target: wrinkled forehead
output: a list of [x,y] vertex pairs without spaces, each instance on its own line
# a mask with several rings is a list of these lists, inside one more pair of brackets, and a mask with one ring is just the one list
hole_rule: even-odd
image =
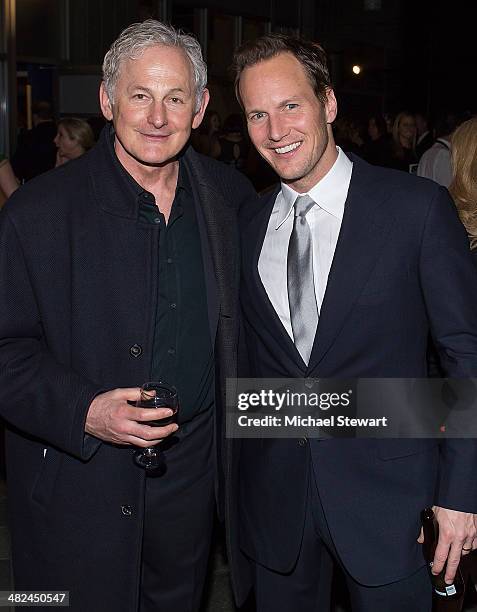
[[192,89],[195,87],[194,68],[191,60],[185,51],[181,48],[176,46],[160,44],[154,44],[132,50],[129,54],[122,57],[119,63],[116,78],[116,84],[123,78],[132,77],[136,78],[142,76],[146,77],[152,74],[160,72],[169,75],[175,75],[179,78],[189,80]]

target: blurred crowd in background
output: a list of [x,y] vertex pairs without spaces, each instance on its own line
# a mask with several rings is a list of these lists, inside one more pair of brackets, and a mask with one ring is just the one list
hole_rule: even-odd
[[[370,163],[416,174],[435,181],[450,190],[471,239],[471,246],[477,246],[477,231],[473,230],[477,223],[477,119],[465,113],[448,112],[431,119],[422,112],[401,111],[395,116],[376,113],[363,120],[345,116],[338,117],[333,126],[336,142],[346,152],[356,154]],[[66,117],[55,122],[51,104],[46,101],[39,101],[33,107],[33,128],[20,133],[17,148],[10,160],[0,155],[0,206],[20,184],[40,174],[80,156],[93,146],[105,122],[101,117]],[[223,118],[214,109],[208,110],[200,128],[191,136],[191,145],[199,152],[228,164],[248,176],[259,193],[265,191],[277,182],[278,178],[268,164],[262,160],[250,143],[243,115],[235,113]]]

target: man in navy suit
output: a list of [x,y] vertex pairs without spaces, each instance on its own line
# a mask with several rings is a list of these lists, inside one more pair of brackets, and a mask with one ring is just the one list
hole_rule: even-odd
[[[467,239],[447,192],[439,186],[403,173],[371,166],[355,156],[348,157],[334,144],[331,126],[338,112],[323,50],[316,44],[280,35],[268,35],[242,46],[235,58],[237,95],[246,115],[250,137],[257,150],[281,178],[281,186],[263,199],[261,207],[244,215],[242,300],[252,377],[399,378],[425,377],[428,337],[431,333],[447,377],[475,377],[477,373],[477,275],[470,258]],[[325,611],[331,557],[344,569],[354,611],[423,612],[431,610],[431,587],[421,550],[420,510],[433,505],[441,532],[432,570],[439,574],[447,561],[446,580],[451,584],[459,559],[477,546],[474,514],[477,510],[477,441],[469,440],[393,439],[251,439],[238,441],[230,468],[239,485],[230,493],[231,559],[238,602],[242,601],[253,584],[258,612]]]

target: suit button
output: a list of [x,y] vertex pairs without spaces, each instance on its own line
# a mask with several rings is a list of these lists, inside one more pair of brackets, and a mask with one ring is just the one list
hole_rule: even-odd
[[124,516],[131,516],[132,514],[132,509],[130,505],[122,505],[121,507],[121,511]]
[[306,378],[304,384],[307,389],[312,389],[314,385],[314,379],[310,378]]
[[143,350],[141,346],[137,344],[132,345],[129,350],[131,356],[135,358],[139,357],[142,354]]
[[306,437],[302,437],[304,438],[299,439],[298,443],[301,447],[305,446],[308,442],[308,441]]

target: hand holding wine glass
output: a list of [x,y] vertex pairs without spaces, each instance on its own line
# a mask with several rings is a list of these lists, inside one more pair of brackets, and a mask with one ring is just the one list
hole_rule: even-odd
[[[172,386],[162,381],[155,382],[153,381],[142,384],[141,391],[139,400],[136,400],[135,405],[140,408],[153,409],[156,419],[149,422],[149,425],[160,428],[170,426],[177,418],[177,414],[179,406],[177,390]],[[149,471],[165,472],[166,467],[164,453],[153,445],[149,447],[135,451],[134,457],[135,463]],[[166,408],[170,409],[172,414],[165,416],[157,412]]]
[[134,388],[120,388],[105,392],[95,397],[91,403],[86,417],[85,432],[106,442],[122,445],[132,445],[144,448],[158,444],[161,440],[173,434],[178,428],[175,423],[161,427],[151,427],[148,423],[159,418],[166,418],[172,414],[171,408],[157,408],[158,412],[151,413],[151,409],[135,407],[140,397],[140,388]]

